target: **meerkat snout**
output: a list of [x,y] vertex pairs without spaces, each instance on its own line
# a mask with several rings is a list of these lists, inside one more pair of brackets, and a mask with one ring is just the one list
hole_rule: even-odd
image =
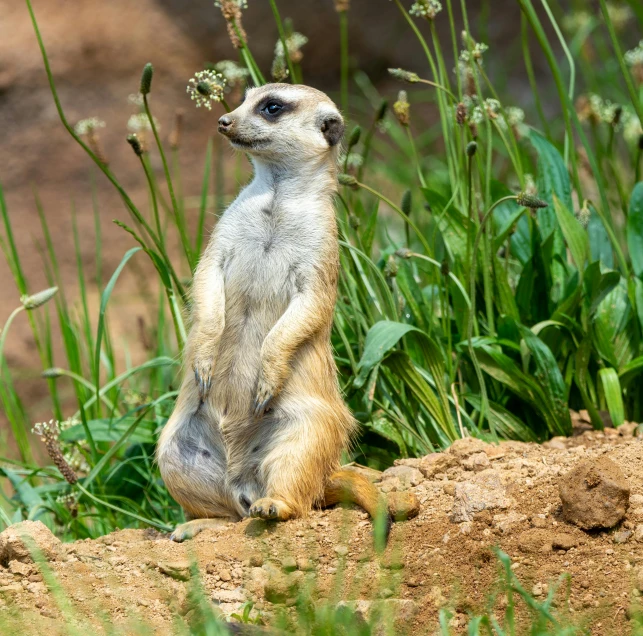
[[218,123],[218,131],[223,134],[226,134],[231,128],[234,122],[228,113],[219,118]]

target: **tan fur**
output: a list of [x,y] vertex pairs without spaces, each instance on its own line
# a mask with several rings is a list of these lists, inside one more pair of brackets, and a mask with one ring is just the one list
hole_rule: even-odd
[[[176,531],[175,538],[181,540],[210,525],[203,518],[239,519],[247,515],[282,520],[306,514],[312,507],[348,494],[373,515],[378,505],[375,488],[360,481],[357,488],[346,487],[352,477],[331,478],[356,426],[340,394],[330,342],[339,268],[337,232],[332,198],[336,188],[337,143],[344,125],[334,104],[322,93],[308,87],[276,84],[249,90],[242,106],[220,120],[220,129],[236,147],[249,153],[255,168],[254,178],[222,216],[195,273],[193,288],[192,325],[184,355],[184,375],[176,407],[159,440],[157,458],[165,484],[192,520]],[[275,117],[265,111],[268,97],[288,106]]]

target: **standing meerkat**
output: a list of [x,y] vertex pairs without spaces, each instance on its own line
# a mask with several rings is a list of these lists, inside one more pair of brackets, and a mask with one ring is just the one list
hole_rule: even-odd
[[336,105],[322,92],[302,85],[271,84],[248,90],[244,101],[236,110],[220,118],[218,130],[229,139],[233,147],[249,154],[254,167],[254,177],[220,218],[194,276],[192,292],[192,324],[184,355],[184,375],[175,409],[161,435],[156,456],[165,483],[190,520],[177,527],[171,538],[180,542],[203,529],[247,517],[284,520],[306,514],[313,506],[330,505],[344,500],[353,501],[375,516],[384,506],[376,488],[361,474],[340,468],[340,458],[357,426],[340,393],[330,340],[339,272],[339,252],[333,197],[336,190],[337,153],[345,126]]

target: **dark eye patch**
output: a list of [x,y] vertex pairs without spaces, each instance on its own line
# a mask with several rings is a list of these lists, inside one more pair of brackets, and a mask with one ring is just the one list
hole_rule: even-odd
[[295,105],[290,102],[287,102],[274,96],[269,95],[259,102],[257,106],[257,111],[262,117],[268,121],[276,121],[276,119],[285,113],[291,112],[295,109]]

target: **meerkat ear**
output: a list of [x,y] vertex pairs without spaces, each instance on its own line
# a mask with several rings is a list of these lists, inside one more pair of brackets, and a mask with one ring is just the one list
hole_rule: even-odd
[[330,147],[337,145],[341,140],[344,134],[344,123],[341,117],[337,114],[327,115],[323,120],[321,126],[321,131]]

